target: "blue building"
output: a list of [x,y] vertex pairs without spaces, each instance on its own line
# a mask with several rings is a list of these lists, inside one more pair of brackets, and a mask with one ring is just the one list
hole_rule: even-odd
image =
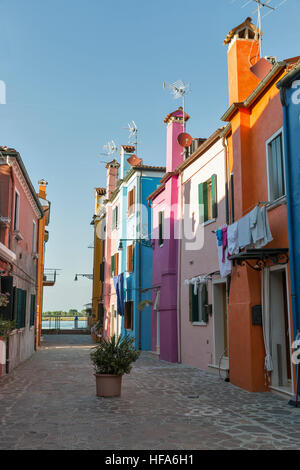
[[[300,62],[295,67],[291,69],[277,85],[280,90],[281,100],[283,108],[283,126],[284,136],[286,179],[287,204],[288,220],[289,244],[292,307],[293,315],[293,326],[294,340],[300,340],[300,238],[298,232],[300,228]],[[297,390],[299,396],[299,371],[300,367],[298,365],[297,384]]]
[[[117,231],[112,242],[112,255],[118,265],[115,269],[114,283],[115,291],[119,290],[119,302],[114,316],[119,320],[114,322],[114,332],[118,334],[127,334],[135,338],[135,348],[143,350],[151,350],[152,306],[152,261],[153,254],[151,238],[151,209],[148,205],[147,196],[153,192],[160,184],[161,180],[165,173],[165,168],[145,165],[134,154],[134,146],[121,146],[120,178],[111,200],[113,227]],[[114,306],[118,303],[114,300],[114,294],[112,290],[111,297]]]

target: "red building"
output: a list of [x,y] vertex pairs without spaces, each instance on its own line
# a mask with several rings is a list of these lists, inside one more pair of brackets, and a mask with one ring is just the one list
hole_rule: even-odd
[[15,322],[15,327],[10,333],[7,341],[1,339],[0,344],[0,376],[8,372],[29,357],[34,352],[36,299],[37,290],[38,236],[39,219],[44,216],[44,212],[19,153],[13,149],[9,149],[5,147],[0,147],[0,276],[1,282],[0,293],[8,293],[8,304],[0,306],[0,319]]

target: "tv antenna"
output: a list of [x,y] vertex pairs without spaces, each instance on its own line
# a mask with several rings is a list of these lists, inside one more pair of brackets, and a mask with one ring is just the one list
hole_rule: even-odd
[[127,127],[124,127],[124,129],[126,129],[129,131],[128,144],[131,145],[135,146],[135,150],[137,154],[138,138],[138,129],[136,123],[132,120],[133,121],[129,122]]
[[107,143],[107,144],[103,146],[103,148],[106,152],[104,153],[99,154],[101,155],[110,156],[115,154],[117,150],[117,146],[113,140]]
[[174,99],[182,98],[183,118],[183,133],[185,130],[185,111],[184,113],[185,105],[185,96],[190,90],[190,86],[188,83],[187,85],[181,80],[177,80],[176,82],[172,83],[163,82],[163,88],[169,90],[173,95]]

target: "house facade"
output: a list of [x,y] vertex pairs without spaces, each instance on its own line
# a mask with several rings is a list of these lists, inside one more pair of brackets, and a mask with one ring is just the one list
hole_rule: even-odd
[[105,328],[107,336],[125,334],[134,337],[136,349],[151,350],[151,309],[150,305],[152,292],[152,255],[151,232],[151,211],[147,203],[147,195],[157,188],[164,173],[164,168],[145,165],[133,154],[135,147],[125,144],[121,149],[121,162],[116,170],[120,170],[120,179],[115,173],[114,189],[106,203],[107,228],[106,233],[106,262],[107,266],[106,271],[105,294],[106,303],[105,314]]
[[19,364],[29,358],[35,349],[35,328],[37,297],[39,287],[37,278],[38,270],[38,252],[39,222],[44,216],[44,211],[33,187],[19,153],[12,149],[1,147],[0,158],[1,224],[0,258],[1,280],[1,292],[9,294],[8,305],[0,307],[0,314],[2,319],[14,322],[15,326],[6,341],[1,340],[1,374],[8,373]]
[[228,311],[228,326],[230,382],[249,391],[261,391],[274,390],[289,394],[293,392],[295,384],[294,370],[290,350],[293,334],[291,302],[286,199],[286,171],[284,163],[283,120],[279,92],[276,84],[285,74],[289,64],[293,59],[279,63],[274,59],[267,60],[259,56],[259,39],[262,33],[248,19],[227,35],[225,43],[228,47],[229,107],[221,120],[231,123],[226,135],[228,146],[228,171],[229,217],[231,234],[236,227],[237,249],[230,258],[232,262]]
[[189,118],[188,114],[183,114],[183,109],[179,108],[167,116],[164,121],[167,127],[166,172],[159,187],[147,197],[152,207],[153,217],[153,274],[152,317],[152,350],[160,355],[160,359],[172,362],[178,362],[178,327],[177,312],[178,298],[178,243],[180,235],[179,230],[179,206],[178,202],[179,188],[178,172],[175,171],[185,158],[183,148],[178,142],[178,137],[185,128],[185,123]]
[[180,183],[179,201],[180,207],[179,217],[182,224],[181,236],[179,242],[178,279],[179,299],[178,310],[179,360],[183,363],[206,370],[216,370],[220,368],[224,370],[225,375],[229,369],[227,314],[228,272],[220,271],[218,256],[216,249],[216,230],[228,222],[226,183],[226,144],[224,136],[227,128],[223,127],[217,130],[196,149],[178,168]]

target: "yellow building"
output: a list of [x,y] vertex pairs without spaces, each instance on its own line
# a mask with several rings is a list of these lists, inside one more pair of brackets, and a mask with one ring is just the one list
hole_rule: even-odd
[[104,275],[104,267],[105,259],[104,261],[105,247],[105,210],[104,203],[106,192],[106,188],[95,188],[94,194],[95,200],[95,206],[93,218],[91,223],[94,227],[94,246],[93,269],[93,279],[92,302],[92,317],[90,320],[90,326],[99,322],[102,328],[104,316],[103,297]]
[[56,270],[51,270],[45,271],[44,265],[45,249],[45,244],[48,240],[49,236],[46,226],[48,226],[50,221],[50,203],[46,197],[46,188],[48,183],[43,179],[38,182],[39,186],[39,191],[38,196],[44,212],[44,217],[39,220],[38,258],[37,289],[37,302],[36,325],[36,347],[40,347],[43,301],[43,286],[54,286],[56,279]]

